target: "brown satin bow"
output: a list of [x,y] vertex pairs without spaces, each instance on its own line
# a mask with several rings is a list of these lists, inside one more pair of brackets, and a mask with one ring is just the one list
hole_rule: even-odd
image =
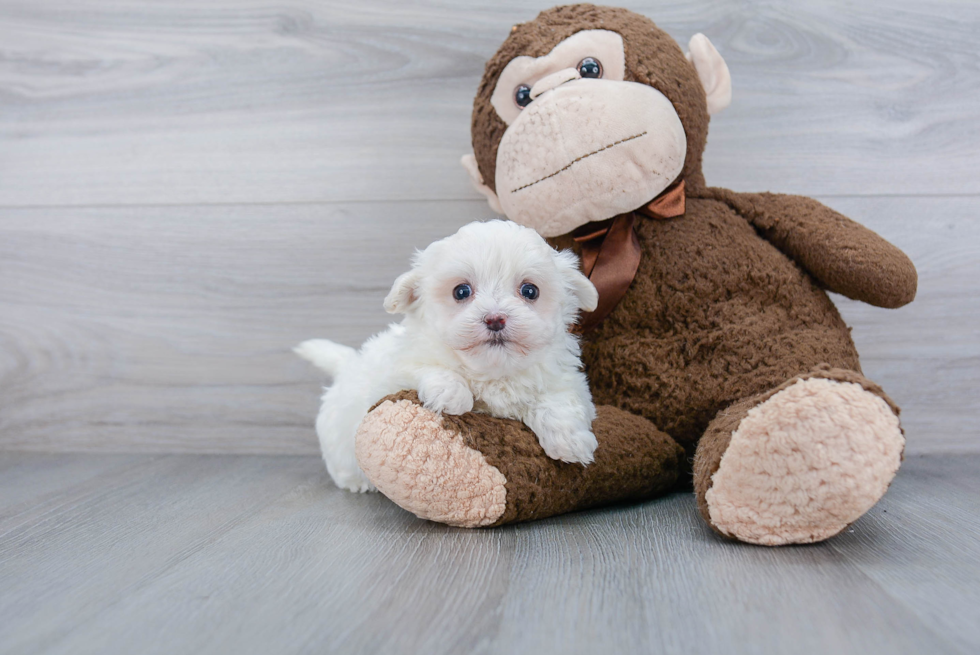
[[580,334],[593,330],[615,308],[627,291],[638,269],[641,255],[640,243],[634,227],[637,214],[658,220],[676,217],[685,214],[684,180],[681,180],[668,188],[648,204],[634,211],[604,221],[589,223],[577,229],[573,234],[573,239],[580,244],[583,272],[597,288],[599,295],[598,305],[594,311],[583,313],[573,331]]

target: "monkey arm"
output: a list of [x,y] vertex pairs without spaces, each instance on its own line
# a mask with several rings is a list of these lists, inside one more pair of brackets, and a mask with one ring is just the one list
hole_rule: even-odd
[[912,301],[916,294],[917,272],[910,259],[900,250],[872,231],[811,198],[784,194],[762,193],[738,193],[725,189],[711,188],[708,195],[727,204],[751,223],[763,237],[807,271],[823,286],[829,290],[872,305],[888,308],[900,307]]

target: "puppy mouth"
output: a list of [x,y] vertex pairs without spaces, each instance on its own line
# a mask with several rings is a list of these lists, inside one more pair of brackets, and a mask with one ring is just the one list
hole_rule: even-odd
[[461,349],[465,351],[469,351],[479,347],[500,348],[505,348],[513,342],[512,341],[500,335],[495,334],[486,339],[477,341]]
[[521,343],[517,341],[498,334],[493,334],[485,339],[476,341],[465,347],[461,348],[462,351],[470,352],[478,348],[483,348],[491,350],[514,348],[522,355],[528,355],[528,349]]
[[522,343],[518,341],[498,335],[493,335],[482,343],[490,350],[496,350],[500,349],[516,351],[522,357],[529,355],[529,348]]
[[606,145],[586,154],[580,156],[573,160],[562,168],[539,179],[514,189],[510,193],[516,193],[556,176],[571,168],[576,163],[622,144],[636,139],[646,135],[648,131],[646,131],[626,137],[612,143]]

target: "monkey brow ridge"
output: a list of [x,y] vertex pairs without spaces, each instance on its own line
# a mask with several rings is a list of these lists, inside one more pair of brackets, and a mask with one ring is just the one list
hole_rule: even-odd
[[613,143],[609,144],[591,152],[578,157],[562,168],[550,174],[535,181],[512,190],[511,193],[515,193],[553,177],[565,171],[578,162],[603,151],[626,142],[639,138],[647,134],[647,130],[643,132],[621,139]]

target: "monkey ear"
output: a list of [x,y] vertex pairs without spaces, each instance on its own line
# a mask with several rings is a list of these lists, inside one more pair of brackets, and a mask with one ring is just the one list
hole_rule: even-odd
[[504,215],[504,213],[500,205],[499,200],[495,192],[486,185],[480,172],[474,154],[466,154],[461,159],[461,163],[468,173],[475,189],[485,196],[492,210],[498,214]]
[[689,43],[689,51],[685,57],[694,65],[707,97],[707,108],[710,116],[730,105],[732,93],[730,72],[724,60],[710,41],[705,35],[698,33],[693,36]]
[[384,301],[384,308],[389,313],[407,313],[409,309],[413,306],[418,299],[417,290],[418,278],[415,268],[399,276],[395,281],[390,291]]

